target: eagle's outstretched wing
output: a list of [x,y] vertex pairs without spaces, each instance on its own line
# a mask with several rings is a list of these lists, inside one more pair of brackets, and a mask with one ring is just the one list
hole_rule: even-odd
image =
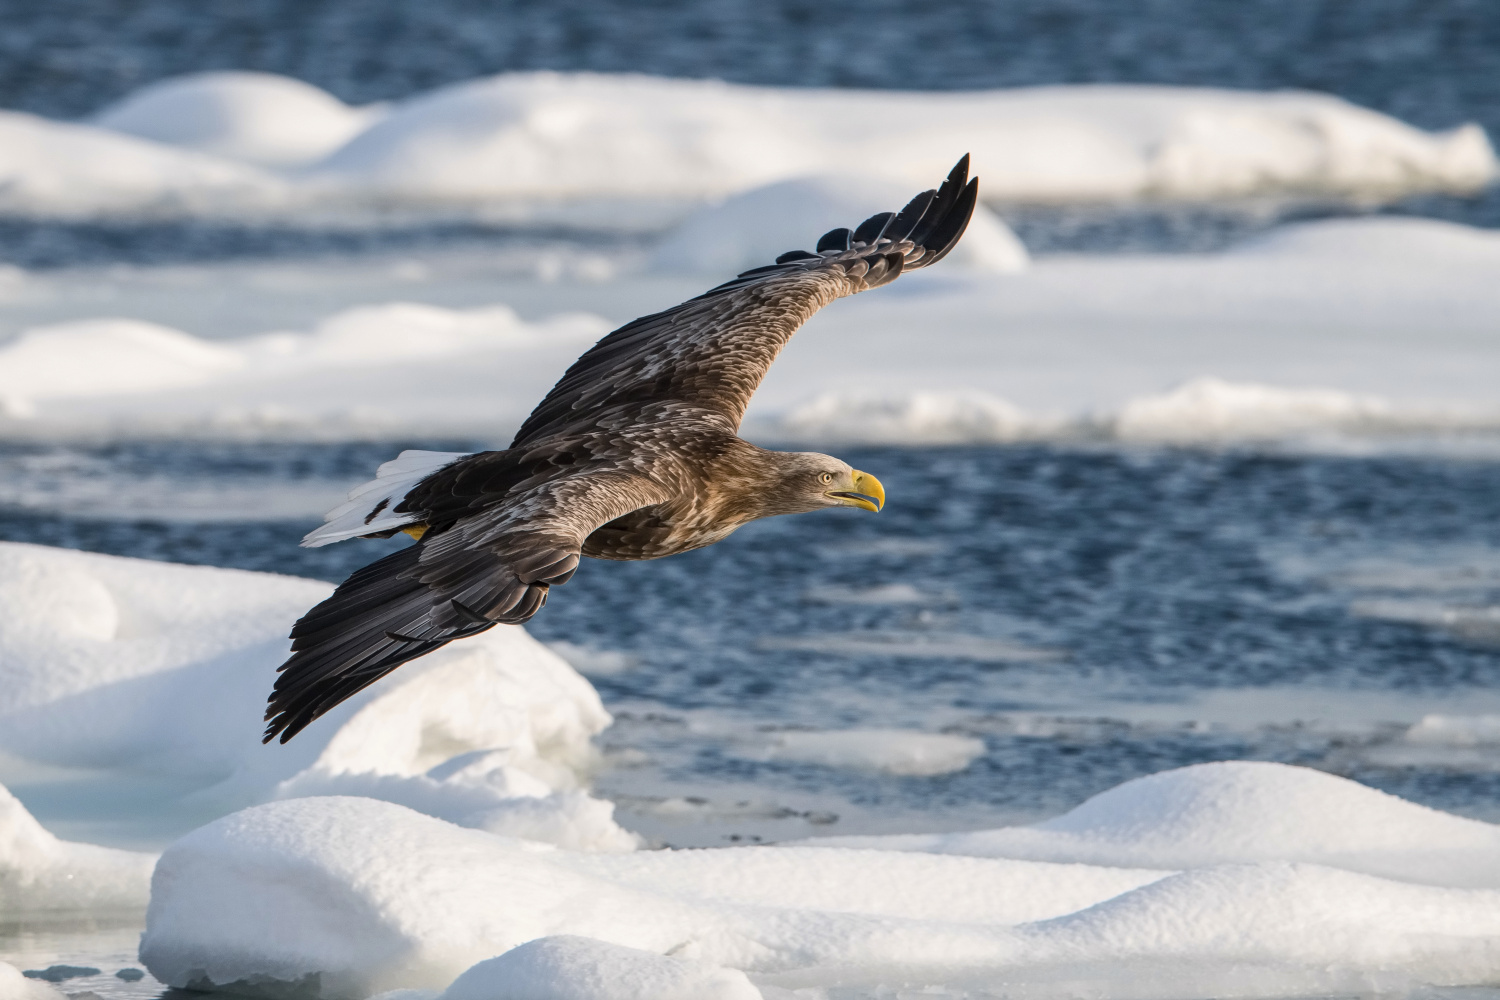
[[968,180],[969,157],[965,154],[939,189],[918,194],[900,213],[887,212],[871,217],[854,230],[836,229],[821,237],[814,252],[792,251],[779,256],[776,263],[749,271],[705,294],[666,311],[642,317],[610,333],[577,360],[522,425],[511,446],[523,446],[591,421],[599,412],[635,404],[673,402],[723,414],[736,429],[753,394],[782,348],[806,320],[834,299],[891,282],[902,272],[935,263],[950,251],[965,231],[977,200],[977,180]]
[[[283,743],[325,712],[409,660],[500,623],[520,623],[531,617],[545,602],[550,585],[565,582],[576,569],[583,540],[598,527],[639,508],[663,502],[668,496],[653,480],[623,469],[600,468],[597,463],[539,481],[517,482],[499,495],[486,495],[483,486],[495,482],[493,473],[466,485],[456,473],[448,503],[470,502],[475,516],[454,518],[441,530],[352,574],[332,595],[298,620],[291,634],[293,653],[283,666],[267,705],[265,742],[279,735]],[[485,453],[503,460],[508,453]]]

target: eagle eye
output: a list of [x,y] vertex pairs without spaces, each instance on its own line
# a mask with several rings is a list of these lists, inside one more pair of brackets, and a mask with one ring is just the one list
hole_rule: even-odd
[[832,473],[828,472],[824,472],[819,477],[820,482],[825,485],[832,483],[833,477]]

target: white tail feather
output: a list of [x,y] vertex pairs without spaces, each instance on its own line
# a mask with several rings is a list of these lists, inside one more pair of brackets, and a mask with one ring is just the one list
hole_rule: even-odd
[[306,535],[300,544],[304,547],[318,547],[351,538],[399,528],[415,523],[419,517],[410,513],[395,514],[392,509],[423,479],[467,454],[462,453],[407,450],[378,468],[376,478],[351,490],[346,501],[324,515],[324,524]]

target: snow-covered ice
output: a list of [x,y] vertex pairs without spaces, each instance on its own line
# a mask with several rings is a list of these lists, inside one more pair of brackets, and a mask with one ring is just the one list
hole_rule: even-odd
[[613,806],[586,794],[582,781],[596,757],[589,740],[611,721],[590,684],[520,628],[503,629],[432,655],[360,693],[287,746],[260,746],[263,702],[287,649],[290,624],[333,589],[326,583],[262,573],[176,565],[13,543],[0,543],[0,600],[9,612],[0,627],[0,751],[43,765],[179,778],[198,788],[190,797],[198,806],[226,808],[277,797],[347,793],[387,798],[456,822],[579,849],[628,850],[637,842],[612,820]]
[[94,114],[91,124],[160,143],[269,166],[295,166],[317,161],[337,149],[383,114],[383,107],[352,108],[314,85],[275,74],[240,71],[223,71],[192,74],[154,82]]
[[[49,911],[88,910],[92,911],[137,910],[147,905],[150,874],[156,860],[153,855],[61,840],[43,828],[9,791],[0,785],[0,917],[34,916]],[[0,998],[11,1000],[7,978],[7,966],[0,962]]]
[[563,218],[609,224],[661,223],[689,205],[800,176],[848,173],[926,187],[966,150],[975,154],[989,200],[1196,198],[1293,193],[1387,198],[1417,191],[1474,190],[1495,179],[1496,158],[1482,129],[1470,124],[1446,133],[1430,133],[1328,95],[1292,92],[1263,93],[1149,86],[1067,86],[959,93],[916,93],[778,88],[624,75],[537,72],[505,74],[444,87],[385,107],[357,110],[300,81],[248,73],[207,73],[157,82],[103,110],[87,126],[6,112],[0,124],[0,209],[31,215],[334,213],[487,207],[515,219]]
[[[563,934],[746,973],[762,992],[819,986],[867,996],[885,989],[1025,987],[1029,996],[1070,996],[1084,982],[1099,996],[1288,995],[1483,982],[1500,972],[1494,941],[1500,933],[1500,828],[1423,808],[1326,774],[1273,763],[1203,764],[1129,782],[1039,826],[935,839],[707,850],[582,854],[459,828],[387,803],[348,798],[301,799],[256,806],[210,824],[169,846],[157,869],[141,956],[158,979],[178,985],[271,980],[317,984],[325,997],[401,988],[442,989],[479,962],[469,981],[546,965],[560,997],[627,953],[570,944],[538,945],[505,960],[516,947]],[[663,975],[676,968],[630,956],[636,967]],[[985,857],[939,852],[969,844]]]
[[4,1000],[63,1000],[65,994],[43,982],[24,977],[21,971],[8,963],[0,962],[0,997]]
[[[746,433],[763,441],[916,443],[1110,437],[1130,441],[1212,442],[1340,436],[1392,442],[1418,435],[1494,433],[1500,422],[1493,372],[1500,363],[1492,316],[1500,312],[1500,237],[1486,231],[1430,220],[1372,218],[1293,225],[1222,254],[1042,258],[1021,273],[985,274],[941,267],[826,308],[790,343],[755,396]],[[402,287],[413,301],[371,305],[380,286],[359,286],[365,301],[315,319],[323,299],[293,285],[280,288],[287,304],[313,312],[301,329],[216,339],[217,321],[198,316],[190,332],[139,319],[88,318],[69,311],[100,276],[83,271],[73,278],[25,276],[16,288],[16,308],[45,321],[0,347],[0,433],[13,437],[179,434],[284,438],[466,435],[497,441],[513,430],[582,349],[610,327],[701,292],[709,279],[625,274],[603,283],[496,282],[496,293],[525,300],[527,320],[509,307],[425,303],[423,281]],[[250,265],[163,276],[177,303],[229,300],[253,312],[268,296],[269,277]],[[435,281],[431,297],[448,302],[459,296]],[[468,302],[484,290],[464,286]]]
[[567,935],[556,935],[533,940],[468,969],[444,991],[440,1000],[761,1000],[761,995],[742,972],[692,960],[614,945],[596,939]]
[[838,768],[878,771],[896,775],[923,776],[946,774],[962,770],[985,752],[984,741],[968,736],[893,729],[864,729],[817,731],[791,730],[773,734],[752,754],[759,759],[793,761]]

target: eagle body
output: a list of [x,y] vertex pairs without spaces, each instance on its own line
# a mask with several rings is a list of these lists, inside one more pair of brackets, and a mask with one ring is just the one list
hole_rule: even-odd
[[357,571],[294,625],[292,651],[269,698],[266,739],[288,740],[320,715],[406,661],[495,625],[524,623],[544,605],[551,587],[568,581],[584,557],[619,560],[656,559],[713,544],[754,519],[844,505],[877,512],[885,501],[879,480],[827,455],[764,450],[737,436],[750,397],[781,350],[805,320],[836,299],[888,283],[905,271],[937,262],[959,241],[977,200],[965,156],[938,190],[922,192],[903,208],[824,235],[815,252],[794,251],[669,310],[643,317],[608,334],[576,361],[526,420],[507,449],[469,454],[402,452],[303,541],[308,546],[406,531],[418,541]]

